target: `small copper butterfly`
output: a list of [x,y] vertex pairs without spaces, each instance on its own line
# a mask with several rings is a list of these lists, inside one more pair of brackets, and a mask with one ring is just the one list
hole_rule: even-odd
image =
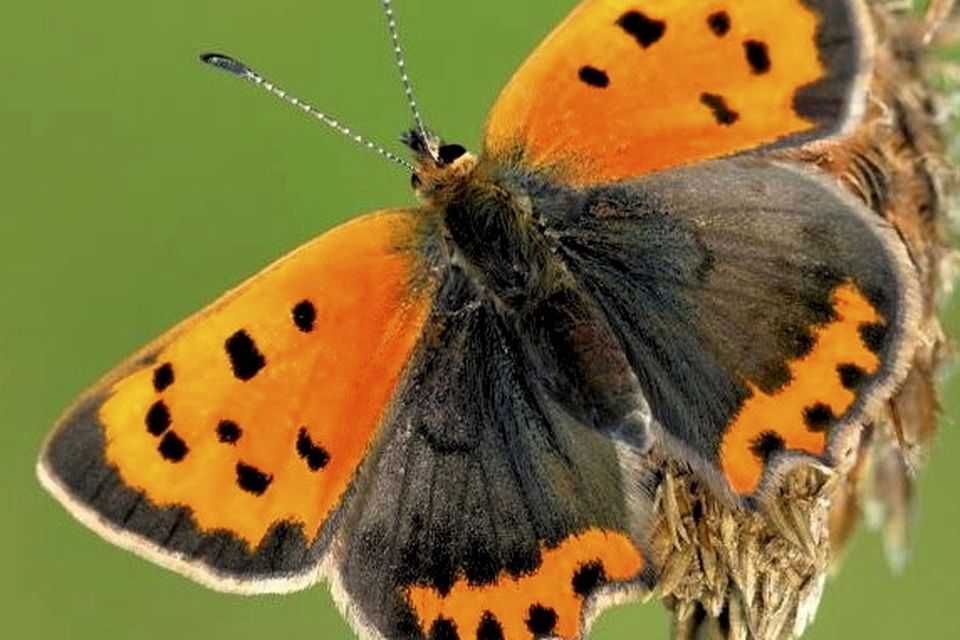
[[[479,154],[440,139],[420,123],[403,138],[413,154],[412,181],[420,206],[375,212],[328,232],[288,255],[132,356],[67,410],[43,449],[38,470],[44,486],[81,521],[117,544],[217,589],[247,593],[291,591],[326,579],[361,638],[519,640],[549,636],[573,640],[607,604],[655,588],[660,573],[648,539],[654,497],[641,462],[655,455],[688,465],[719,497],[752,509],[792,466],[813,461],[832,467],[864,418],[903,380],[917,332],[919,279],[896,230],[832,180],[780,157],[777,152],[844,134],[864,113],[872,34],[863,0],[663,0],[584,0],[519,69],[493,106]],[[352,135],[347,128],[291,97],[233,58],[211,53],[204,61],[263,86]]]

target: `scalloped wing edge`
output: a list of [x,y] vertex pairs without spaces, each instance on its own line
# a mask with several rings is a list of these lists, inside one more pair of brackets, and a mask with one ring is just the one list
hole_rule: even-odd
[[820,456],[794,450],[785,450],[772,456],[755,491],[750,494],[738,494],[731,488],[719,469],[704,462],[654,419],[651,424],[654,440],[669,458],[689,466],[700,477],[707,481],[714,494],[728,504],[754,509],[773,498],[787,476],[800,466],[814,466],[835,471],[850,463],[859,443],[863,425],[879,412],[908,374],[920,335],[922,300],[917,272],[906,245],[895,227],[842,187],[839,180],[832,180],[822,172],[807,168],[794,162],[772,161],[774,165],[797,173],[827,188],[872,226],[886,249],[898,278],[898,286],[902,290],[900,323],[893,327],[894,357],[886,363],[887,374],[874,380],[850,410],[845,418],[836,425],[824,453]]

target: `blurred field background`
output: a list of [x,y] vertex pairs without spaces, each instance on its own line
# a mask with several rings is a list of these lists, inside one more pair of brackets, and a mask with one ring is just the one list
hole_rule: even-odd
[[[210,50],[228,51],[394,149],[397,134],[410,124],[377,0],[194,1],[73,3],[40,1],[7,5],[0,27],[0,238],[0,546],[0,637],[49,639],[352,638],[323,586],[289,596],[248,598],[216,594],[108,545],[75,522],[40,489],[32,471],[39,443],[58,414],[74,397],[120,359],[243,278],[318,233],[361,212],[413,201],[405,173],[235,80],[196,63],[196,54]],[[886,565],[878,536],[861,530],[827,593],[811,639],[958,638],[956,611],[960,597],[958,421],[960,417],[960,380],[955,375],[944,384],[945,414],[937,448],[921,479],[915,551],[902,575],[895,578]],[[397,0],[410,64],[425,116],[446,138],[475,148],[487,108],[514,68],[575,2],[498,0],[466,3],[435,0]],[[616,609],[596,624],[593,639],[665,638],[667,617],[657,604]],[[945,312],[954,335],[960,322],[960,307],[955,300]]]

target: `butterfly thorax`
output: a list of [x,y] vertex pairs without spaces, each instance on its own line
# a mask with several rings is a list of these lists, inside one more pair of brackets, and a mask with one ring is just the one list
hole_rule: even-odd
[[416,194],[427,210],[439,214],[446,228],[452,260],[463,266],[470,278],[498,304],[508,308],[520,308],[535,302],[557,286],[563,271],[550,251],[535,214],[531,198],[526,190],[506,179],[497,163],[481,162],[459,144],[445,144],[438,138],[414,129],[403,135],[402,140],[413,152],[415,166],[411,181]]
[[441,218],[449,256],[446,279],[473,292],[471,304],[497,316],[514,336],[530,371],[567,412],[591,427],[619,433],[639,447],[646,446],[649,411],[621,344],[602,311],[564,263],[550,220],[559,211],[567,211],[572,217],[583,203],[583,193],[554,185],[546,178],[526,171],[516,171],[503,163],[483,158],[479,162],[466,155],[464,164],[432,170],[424,176],[434,178],[433,197],[426,199],[427,209]]
[[507,185],[490,180],[481,170],[461,183],[442,206],[444,224],[455,253],[469,275],[487,295],[504,307],[522,313],[554,292],[571,284],[558,258],[552,251],[528,195]]

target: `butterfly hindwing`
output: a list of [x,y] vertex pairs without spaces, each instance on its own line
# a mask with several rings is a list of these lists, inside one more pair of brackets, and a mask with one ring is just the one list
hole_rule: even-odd
[[329,534],[325,525],[336,510],[371,442],[417,341],[432,300],[432,285],[417,256],[421,232],[416,212],[390,211],[368,216],[324,234],[245,283],[150,346],[92,390],[62,418],[40,457],[39,473],[46,486],[80,519],[109,539],[217,588],[246,591],[287,590],[313,582]]
[[916,328],[916,277],[900,238],[890,225],[828,181],[804,171],[755,157],[702,163],[588,191],[579,216],[553,221],[562,244],[561,255],[607,316],[628,353],[667,448],[687,460],[699,460],[701,470],[744,497],[763,489],[771,464],[791,458],[783,453],[809,454],[830,462],[840,455],[853,425],[902,378]]
[[869,33],[861,0],[669,0],[645,4],[629,0],[586,0],[541,44],[503,90],[490,115],[485,140],[485,152],[495,156],[520,156],[526,165],[557,170],[564,179],[577,184],[596,184],[773,144],[794,144],[839,133],[858,115],[864,99],[863,82],[869,54]]
[[606,590],[636,591],[651,574],[644,557],[642,504],[649,508],[650,499],[626,470],[637,453],[568,413],[540,386],[512,319],[454,268],[447,272],[425,332],[423,358],[418,358],[399,395],[383,440],[361,476],[337,543],[336,579],[362,629],[375,631],[370,637],[532,640],[536,637],[579,638],[586,618],[599,610],[597,595]]

